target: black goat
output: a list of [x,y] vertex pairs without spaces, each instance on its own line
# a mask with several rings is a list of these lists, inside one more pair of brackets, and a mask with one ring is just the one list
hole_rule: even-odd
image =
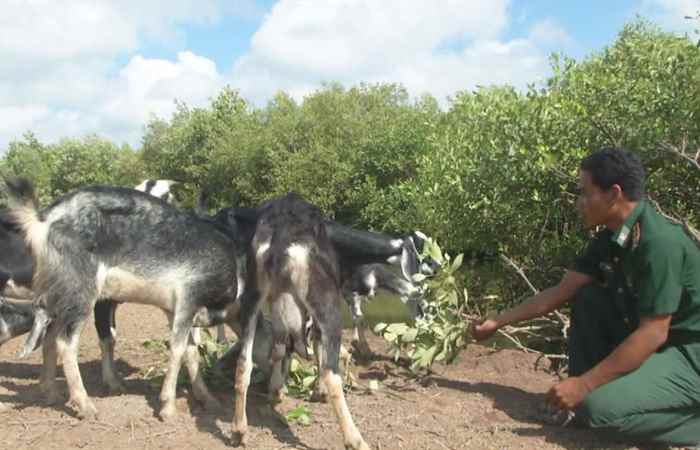
[[369,450],[352,419],[346,403],[338,370],[342,327],[340,310],[341,290],[337,255],[327,233],[323,217],[319,209],[292,193],[267,203],[259,209],[258,220],[248,257],[247,286],[241,301],[241,348],[236,369],[235,382],[236,393],[233,432],[234,441],[246,442],[247,430],[246,399],[252,367],[253,347],[261,303],[269,305],[273,334],[273,346],[271,354],[272,374],[270,385],[271,398],[276,398],[284,383],[285,365],[290,349],[305,354],[304,325],[306,316],[313,317],[313,331],[319,368],[320,382],[325,385],[329,398],[340,424],[346,448]]
[[106,299],[155,305],[166,311],[171,325],[171,359],[161,393],[160,417],[167,418],[175,414],[175,390],[178,373],[184,356],[196,397],[207,404],[217,403],[206,387],[199,372],[199,356],[190,334],[193,318],[198,310],[211,307],[231,311],[237,295],[235,243],[229,235],[211,223],[174,207],[164,201],[133,189],[102,187],[90,187],[77,190],[61,198],[44,210],[38,210],[32,184],[25,180],[7,180],[8,191],[14,203],[10,213],[20,226],[33,254],[36,266],[32,287],[41,305],[52,318],[44,343],[44,370],[42,374],[42,387],[51,399],[55,399],[56,349],[61,358],[72,401],[76,404],[80,417],[95,416],[96,410],[83,385],[77,361],[79,337],[85,322],[96,302]]

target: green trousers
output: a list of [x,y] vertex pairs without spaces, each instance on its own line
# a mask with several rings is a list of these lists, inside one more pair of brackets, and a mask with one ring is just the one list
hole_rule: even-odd
[[[581,424],[608,432],[614,437],[627,440],[655,442],[676,445],[700,445],[700,376],[684,354],[684,346],[666,346],[653,355],[636,370],[596,389],[588,395],[577,411],[577,420]],[[594,366],[604,358],[629,335],[636,323],[635,319],[627,314],[625,305],[608,290],[598,286],[588,286],[579,291],[572,305],[572,314],[569,344],[570,376],[580,375]]]

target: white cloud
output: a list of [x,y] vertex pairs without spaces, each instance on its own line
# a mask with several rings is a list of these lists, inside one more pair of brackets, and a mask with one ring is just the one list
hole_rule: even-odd
[[[299,99],[320,86],[322,81],[338,81],[348,86],[361,82],[400,82],[414,94],[429,92],[442,101],[457,91],[481,85],[510,83],[520,87],[547,75],[547,53],[553,44],[569,37],[565,30],[550,19],[535,25],[527,36],[504,38],[510,22],[508,0],[439,1],[405,0],[281,0],[274,6],[252,38],[249,51],[224,72],[209,58],[184,49],[181,24],[211,24],[228,14],[253,16],[260,13],[254,1],[195,0],[111,1],[73,0],[67,3],[44,0],[6,0],[0,22],[0,118],[0,150],[30,128],[43,141],[54,141],[62,137],[96,133],[116,141],[139,145],[143,129],[152,114],[166,118],[175,110],[175,98],[193,106],[203,105],[227,83],[240,88],[243,96],[260,104],[282,89]],[[144,57],[143,48],[152,39],[179,51],[174,58],[160,59]]]
[[[37,90],[36,97],[45,100],[44,104],[0,107],[0,138],[4,147],[8,141],[20,138],[23,133],[30,129],[36,133],[40,140],[52,142],[64,137],[78,137],[92,133],[97,133],[118,143],[127,142],[133,145],[139,145],[144,126],[152,115],[167,118],[175,111],[175,99],[183,101],[189,105],[202,106],[225,85],[213,61],[189,52],[180,52],[176,61],[148,59],[136,54],[115,77],[89,80],[78,72],[68,71],[64,77],[50,82],[45,80],[31,84],[31,88]],[[77,75],[77,79],[70,79],[71,74]],[[85,82],[82,91],[79,87]]]
[[[121,142],[126,141],[138,146],[144,123],[151,112],[167,116],[173,111],[175,98],[200,106],[221,87],[221,78],[213,61],[184,51],[173,61],[147,59],[137,54],[148,42],[159,42],[166,46],[181,43],[180,24],[212,24],[227,14],[252,16],[260,13],[253,0],[230,1],[218,0],[116,0],[111,1],[75,0],[57,2],[50,0],[5,0],[0,18],[0,113],[0,153],[11,139],[16,139],[29,129],[34,130],[41,140],[53,141],[63,136],[81,136],[87,133],[98,133]],[[115,62],[124,59],[128,61],[122,68]]]
[[696,20],[688,20],[685,16],[696,17],[700,11],[700,0],[642,0],[640,8],[641,14],[651,19],[658,24],[664,29],[677,32],[688,33],[700,28],[700,21]]
[[569,45],[573,42],[572,38],[564,28],[551,18],[547,18],[537,23],[532,28],[530,32],[531,38],[536,42],[544,44]]
[[139,55],[133,57],[121,71],[118,78],[109,83],[112,94],[106,100],[103,108],[100,112],[108,119],[119,123],[125,123],[137,127],[146,123],[152,114],[161,117],[168,117],[175,109],[174,99],[180,100],[190,105],[202,105],[225,84],[213,61],[189,52],[182,52],[177,55],[177,61],[173,62],[161,59],[146,59]]
[[547,70],[547,55],[537,43],[543,40],[559,39],[567,33],[552,21],[545,22],[532,31],[532,35],[521,39],[506,40],[500,39],[509,24],[508,1],[504,0],[425,2],[421,0],[386,0],[381,2],[340,0],[282,0],[276,4],[252,39],[250,52],[236,62],[233,72],[233,84],[259,103],[279,89],[295,93],[298,98],[318,87],[321,81],[338,81],[349,84],[365,81],[387,81],[403,83],[414,95],[429,92],[442,101],[456,90],[473,88],[477,84],[483,85],[509,83],[521,86],[543,76]]
[[144,2],[137,0],[108,1],[76,0],[65,1],[41,0],[5,0],[0,18],[0,60],[13,63],[1,66],[3,74],[15,67],[29,67],[41,68],[59,61],[74,61],[87,58],[112,58],[116,55],[137,50],[144,41],[150,38],[172,38],[174,25],[185,22],[192,23],[216,21],[220,16],[219,0],[151,0]]
[[41,105],[25,105],[27,106],[17,107],[12,106],[6,107],[0,107],[0,133],[4,136],[11,136],[17,138],[24,132],[19,130],[25,130],[34,122],[47,116],[49,112],[45,106]]

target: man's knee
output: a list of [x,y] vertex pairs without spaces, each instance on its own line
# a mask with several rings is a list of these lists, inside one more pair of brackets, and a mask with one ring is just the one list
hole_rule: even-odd
[[614,428],[619,426],[620,422],[625,416],[625,411],[621,410],[620,406],[623,402],[608,393],[599,389],[590,393],[579,407],[577,411],[577,419],[583,424],[592,428]]
[[596,396],[594,391],[588,395],[578,408],[577,415],[577,420],[590,427],[595,427],[603,425],[610,421],[606,400]]

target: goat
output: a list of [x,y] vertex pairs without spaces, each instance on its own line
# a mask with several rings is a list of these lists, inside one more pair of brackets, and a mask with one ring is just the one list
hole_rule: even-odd
[[0,345],[17,336],[28,332],[31,327],[35,317],[32,303],[29,301],[11,299],[0,297]]
[[[420,261],[419,254],[423,250],[427,237],[418,231],[402,238],[394,238],[381,233],[359,230],[336,223],[330,223],[328,228],[330,237],[334,243],[340,259],[341,274],[344,296],[351,311],[353,326],[352,344],[361,355],[370,355],[371,351],[364,334],[365,329],[362,308],[363,300],[373,298],[378,289],[383,289],[400,296],[401,301],[408,306],[411,320],[423,313],[420,303],[422,291],[412,278],[414,274],[433,275],[439,267],[439,263],[428,257]],[[400,264],[402,277],[386,268],[385,264],[378,263]]]
[[408,307],[410,319],[414,319],[423,313],[420,303],[423,293],[419,286],[413,283],[409,277],[403,278],[387,268],[385,264],[367,264],[357,266],[343,287],[344,296],[350,308],[353,324],[352,344],[361,355],[370,355],[371,351],[364,333],[365,329],[364,318],[362,307],[363,301],[373,298],[378,290],[382,289],[399,296],[400,300]]
[[[31,328],[33,323],[46,324],[48,317],[41,312],[35,314],[31,300],[33,296],[31,288],[34,266],[31,254],[25,243],[19,226],[13,218],[8,209],[1,209],[0,214],[0,345],[14,337],[28,332]],[[29,350],[31,351],[38,341]]]
[[[95,325],[98,336],[102,357],[102,381],[111,393],[119,393],[124,391],[123,384],[114,367],[113,363],[116,332],[116,311],[117,303],[108,299],[95,303],[94,311]],[[175,204],[175,197],[171,191],[171,187],[178,183],[172,180],[148,179],[141,182],[135,189],[161,199],[171,204]],[[19,357],[25,357],[38,346],[50,319],[45,310],[38,307],[35,311],[36,316],[34,324],[23,348],[19,353]],[[30,281],[22,283],[24,290],[22,298],[30,298],[33,294],[27,290],[31,283],[33,264],[24,270],[25,276]],[[23,255],[18,248],[14,253],[30,260],[31,256],[25,248]],[[198,340],[195,331],[194,340]]]
[[[102,382],[107,388],[110,393],[124,393],[123,383],[114,366],[114,353],[116,334],[116,309],[119,303],[109,300],[103,300],[95,304],[94,311],[94,322],[98,337],[101,351],[101,364]],[[161,199],[169,204],[176,205],[176,199],[170,188],[179,183],[173,180],[161,179],[147,179],[137,185],[134,189]],[[34,332],[28,339],[23,354],[27,354],[36,345],[31,341],[37,339],[38,333]],[[193,340],[198,341],[198,331],[194,330]]]
[[177,181],[161,179],[148,179],[143,181],[134,189],[144,192],[161,199],[171,204],[176,204],[176,199],[171,190],[172,186],[179,184]]
[[[249,208],[225,208],[218,211],[215,215],[211,216],[204,213],[202,196],[200,197],[199,204],[195,211],[200,219],[210,222],[231,237],[234,242],[233,252],[236,258],[237,298],[242,294],[245,285],[246,251],[252,240],[257,220],[256,210]],[[116,334],[114,317],[116,306],[116,302],[106,301],[95,304],[95,325],[98,331],[102,353],[101,366],[103,384],[108,387],[109,391],[115,393],[123,392],[123,386],[114,364],[114,339]],[[268,359],[271,347],[270,326],[268,322],[261,319],[255,343],[254,357],[256,365],[266,373],[271,372]],[[236,334],[240,336],[240,327],[238,322],[235,318],[224,320],[227,310],[220,310],[217,323],[217,341],[224,335],[224,322],[226,322]],[[198,322],[202,321],[201,317],[210,315],[215,316],[217,311],[202,310],[198,315]],[[198,328],[193,328],[194,340],[198,340]],[[195,326],[210,326],[195,324]]]
[[9,210],[2,208],[0,212],[0,295],[20,299],[31,299],[31,282],[34,268],[31,254],[27,248],[18,225],[11,216]]
[[20,226],[33,255],[36,266],[32,285],[38,300],[53,319],[47,331],[43,347],[44,361],[40,385],[51,401],[55,400],[56,350],[61,357],[72,404],[76,405],[79,417],[95,417],[97,410],[85,391],[77,361],[79,338],[86,319],[96,303],[107,298],[119,302],[135,302],[158,306],[166,312],[171,327],[169,367],[162,387],[160,417],[166,420],[174,415],[177,376],[184,356],[196,398],[210,406],[219,404],[205,386],[199,368],[199,357],[190,332],[195,314],[201,308],[235,309],[237,286],[233,239],[218,227],[190,213],[180,210],[160,199],[132,189],[94,186],[76,190],[64,196],[40,212],[31,182],[21,179],[5,180],[12,202],[11,214]]
[[346,448],[369,450],[352,419],[346,403],[338,370],[342,326],[339,305],[341,298],[338,260],[328,235],[320,210],[296,194],[292,193],[270,201],[260,208],[256,229],[248,255],[247,286],[241,301],[241,349],[236,368],[235,383],[236,392],[232,433],[234,442],[245,444],[247,439],[246,399],[252,367],[252,351],[261,303],[269,306],[274,339],[271,361],[273,367],[270,388],[271,398],[282,388],[284,380],[274,374],[284,374],[284,358],[291,344],[293,350],[305,353],[305,346],[295,345],[295,336],[303,335],[304,316],[309,315],[314,319],[313,331],[321,383],[325,385],[342,431]]
[[[412,279],[413,274],[433,275],[440,265],[429,257],[419,261],[418,252],[422,250],[427,238],[423,233],[417,231],[402,238],[395,238],[384,234],[356,229],[327,219],[324,223],[338,259],[343,293],[351,311],[353,320],[353,335],[352,344],[361,355],[370,355],[371,351],[364,335],[364,325],[362,309],[362,300],[372,298],[377,289],[383,289],[399,295],[402,301],[408,306],[411,318],[415,318],[422,313],[420,302],[422,292]],[[255,209],[245,208],[228,208],[217,214],[226,217],[227,226],[247,228],[248,232],[240,234],[246,237],[246,243],[259,213]],[[217,366],[221,369],[233,368],[240,352],[240,341],[227,351],[217,362]],[[383,263],[400,264],[403,277],[386,269]],[[269,380],[271,374],[266,371],[271,366],[256,363]],[[256,342],[256,356],[266,353],[262,345]],[[343,360],[350,356],[342,352]],[[323,399],[324,392],[313,391],[319,394]]]

